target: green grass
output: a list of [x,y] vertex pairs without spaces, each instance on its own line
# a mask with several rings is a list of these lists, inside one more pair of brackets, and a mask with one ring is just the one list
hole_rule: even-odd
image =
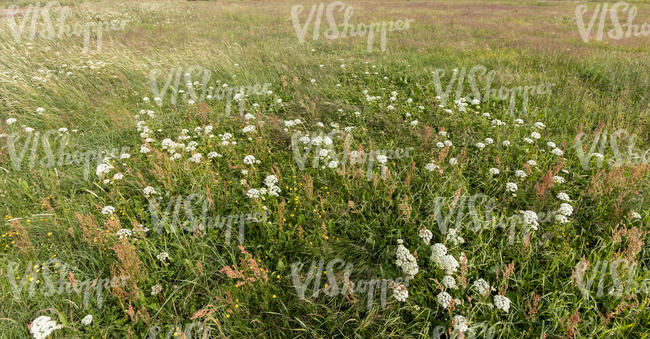
[[[0,229],[0,338],[27,338],[27,323],[44,314],[65,326],[51,337],[105,338],[146,337],[150,326],[160,326],[164,335],[174,323],[181,327],[196,321],[210,328],[210,337],[432,337],[436,326],[451,328],[453,315],[462,315],[474,324],[492,328],[494,337],[647,337],[650,332],[647,292],[596,296],[597,286],[586,299],[571,278],[582,258],[590,262],[589,277],[596,262],[626,258],[638,265],[630,280],[640,284],[650,277],[648,266],[649,183],[647,163],[619,168],[582,168],[574,141],[580,130],[588,149],[599,126],[610,134],[619,128],[637,136],[635,150],[641,154],[650,148],[647,37],[584,44],[575,25],[574,3],[554,2],[365,2],[354,5],[352,23],[415,18],[410,30],[388,33],[387,52],[381,53],[377,40],[372,53],[367,53],[365,37],[299,42],[290,17],[292,1],[129,2],[96,1],[71,6],[71,23],[102,19],[129,19],[124,31],[105,32],[101,51],[82,54],[83,39],[75,36],[52,39],[37,38],[29,45],[14,40],[4,19],[0,33],[0,119],[0,133],[26,135],[23,126],[42,132],[68,128],[67,152],[129,147],[130,158],[110,162],[125,178],[105,185],[92,167],[86,180],[83,165],[28,166],[30,150],[18,170],[14,169],[6,137],[0,139],[0,208],[5,220]],[[271,211],[267,222],[247,224],[243,246],[263,271],[240,287],[220,269],[246,258],[234,241],[226,242],[224,229],[212,229],[202,236],[186,232],[156,234],[148,201],[142,190],[154,186],[163,210],[171,197],[195,195],[211,197],[209,216]],[[380,307],[378,293],[369,311],[364,293],[350,299],[340,295],[299,300],[291,275],[292,264],[340,258],[353,265],[351,281],[405,277],[395,262],[399,238],[416,257],[420,272],[409,282],[407,302],[396,301],[389,289],[386,307]],[[148,74],[160,68],[162,82],[172,68],[198,65],[211,71],[211,78],[235,86],[271,83],[272,94],[252,97],[245,102],[245,112],[256,115],[254,133],[246,136],[241,129],[248,124],[239,114],[224,115],[225,101],[170,105],[167,97],[162,107],[154,104]],[[450,114],[438,105],[432,71],[479,65],[496,71],[495,88],[555,83],[551,95],[530,96],[527,114],[508,115],[506,102],[492,101],[462,112],[449,100]],[[370,181],[363,166],[342,169],[298,168],[290,142],[293,133],[331,132],[330,122],[353,127],[352,150],[370,150],[415,147],[411,157],[388,161],[389,176],[382,176],[377,164]],[[83,292],[13,297],[7,269],[14,262],[21,280],[27,265],[52,258],[73,266],[75,280],[85,281],[128,273],[126,286],[106,292],[101,309],[93,298],[84,310]],[[524,241],[520,224],[511,242],[508,229],[491,227],[485,218],[475,219],[466,206],[456,215],[453,198],[482,194],[495,199],[494,218],[514,216],[521,210],[552,211],[559,209],[558,192],[569,194],[574,211],[569,223],[545,222]],[[430,258],[431,250],[417,235],[424,226],[434,234],[430,244],[443,242],[456,259],[464,252],[468,267],[454,276],[461,287],[448,293],[464,302],[451,312],[442,308],[436,299],[444,273]],[[210,124],[216,137],[195,138],[204,161],[197,165],[184,159],[170,160],[160,141]],[[450,224],[460,223],[465,244],[453,245],[440,233],[435,198],[443,198],[442,214],[455,213]],[[508,313],[491,308],[492,298],[483,299],[474,292],[471,283],[480,277],[513,302]],[[545,144],[552,140],[563,152],[566,184],[556,184],[539,196],[535,186],[562,161]],[[281,195],[261,201],[246,197],[247,189],[263,187],[266,175],[278,176]],[[150,154],[139,153],[143,141],[136,125],[141,119],[151,130]],[[151,231],[122,240],[113,231],[142,224]],[[94,216],[102,235],[85,235],[80,216]],[[524,143],[538,120],[547,125],[534,145]],[[650,6],[634,2],[639,9],[635,23],[650,22]],[[531,158],[538,163],[523,179],[514,175]],[[218,134],[231,133],[238,144],[224,147]],[[282,121],[300,118],[304,124],[286,129]],[[505,192],[506,182],[518,183],[517,196]],[[254,154],[261,164],[244,165],[243,157]],[[481,151],[474,145],[488,137],[495,141]],[[618,156],[608,143],[603,155],[609,160]],[[155,256],[168,251],[171,261],[164,265]],[[113,218],[101,213],[103,206],[115,206]],[[89,327],[79,323],[87,313],[95,317]],[[435,146],[449,138],[454,146],[446,150]],[[614,234],[625,228],[643,231],[624,233],[617,242]],[[344,139],[334,137],[335,150],[344,149]],[[424,169],[430,161],[440,165],[440,172]],[[508,125],[492,128],[491,119],[501,119]],[[627,154],[627,144],[622,137],[618,153]],[[44,149],[38,148],[36,160],[48,159]],[[502,272],[509,263],[515,267],[506,279]],[[363,90],[382,99],[367,102]],[[150,295],[155,284],[163,286],[160,295]],[[154,110],[155,119],[138,113],[142,110]],[[502,172],[493,178],[487,171],[494,166]],[[224,156],[205,161],[211,150]],[[581,319],[573,327],[566,325],[576,314]],[[615,285],[610,275],[605,276],[605,288]],[[194,320],[190,318],[201,309],[210,310]],[[629,218],[629,211],[639,212],[641,220]],[[194,214],[200,214],[201,203],[193,204]],[[389,102],[392,90],[398,93],[396,102]],[[467,228],[478,223],[483,227],[475,232]],[[457,166],[447,163],[452,156],[459,159]],[[62,139],[51,137],[54,150]],[[514,125],[514,118],[524,119],[522,126]],[[475,208],[483,216],[486,205]],[[463,95],[472,94],[467,83]]]

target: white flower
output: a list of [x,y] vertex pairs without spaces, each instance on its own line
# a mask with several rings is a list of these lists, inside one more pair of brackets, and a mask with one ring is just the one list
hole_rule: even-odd
[[407,287],[401,284],[396,284],[393,288],[393,295],[395,299],[401,302],[405,302],[408,297],[408,291]]
[[255,130],[255,126],[251,125],[247,125],[249,126],[245,126],[242,130],[242,132],[247,133],[253,132]]
[[448,255],[443,256],[443,257],[440,264],[441,268],[448,274],[452,274],[456,272],[459,266],[458,262],[453,256],[448,254]]
[[431,231],[426,228],[424,228],[419,231],[419,236],[423,241],[426,244],[424,245],[429,245],[431,238],[432,240],[433,235]]
[[256,161],[255,157],[252,155],[246,155],[244,158],[243,162],[250,165],[254,164]]
[[34,129],[30,127],[25,127],[24,130],[26,133],[30,133],[34,131]]
[[141,153],[145,154],[150,152],[150,150],[147,146],[143,144],[144,145],[141,145],[140,149],[140,153]]
[[572,215],[573,211],[573,208],[570,204],[566,203],[562,203],[558,211],[561,215],[567,216],[567,217]]
[[152,285],[151,295],[158,295],[162,290],[162,286],[158,284],[157,284],[153,286]]
[[557,199],[558,199],[562,201],[571,201],[569,195],[563,192],[561,192],[557,194]]
[[546,143],[547,147],[552,148],[556,148],[556,144],[554,142],[550,141]]
[[193,154],[189,159],[189,161],[196,163],[200,163],[202,158],[202,154],[200,153],[195,153],[197,154]]
[[489,284],[483,279],[481,278],[473,282],[474,289],[475,288],[479,294],[484,296],[489,293],[490,288]]
[[494,140],[491,138],[486,138],[485,141],[485,143],[489,145],[494,143]]
[[439,168],[436,164],[432,163],[428,163],[425,167],[426,170],[431,172],[438,168]]
[[449,146],[449,147],[453,146],[453,143],[449,140],[445,140],[444,143],[445,146]]
[[419,268],[417,262],[415,258],[403,244],[403,240],[398,238],[398,246],[396,254],[397,259],[396,260],[396,265],[401,268],[404,273],[408,276],[412,277],[418,273]]
[[260,194],[260,191],[256,189],[249,189],[246,194],[247,194],[248,197],[253,199],[258,198],[259,198]]
[[68,131],[68,129],[64,127],[63,128],[59,128],[58,131],[58,132],[63,133],[69,132]]
[[642,218],[640,214],[634,211],[632,211],[631,210],[630,215],[633,219],[640,219]]
[[386,155],[377,155],[376,157],[377,161],[381,164],[383,164],[387,162],[388,158]]
[[335,160],[333,160],[328,163],[328,168],[334,169],[332,168],[337,168],[339,164],[339,162]]
[[565,183],[565,179],[559,176],[554,176],[553,179],[555,183],[561,184]]
[[537,164],[535,160],[528,160],[527,163],[528,165],[533,167],[537,166]]
[[538,216],[535,211],[530,210],[526,210],[524,211],[520,211],[522,219],[525,225],[534,230],[537,230],[539,226],[538,220]]
[[166,252],[161,252],[156,256],[158,260],[163,261],[165,261],[169,259],[169,254]]
[[447,254],[447,249],[445,245],[441,243],[437,243],[431,246],[432,253],[431,258],[431,260],[435,263],[439,265],[443,262],[442,261],[443,257]]
[[519,177],[523,178],[527,176],[527,174],[522,170],[516,170],[515,173],[516,176]]
[[81,323],[86,326],[91,324],[93,320],[93,316],[91,314],[87,314],[81,321]]
[[96,174],[98,177],[102,177],[104,174],[108,174],[113,167],[110,164],[102,163],[98,165],[96,169]]
[[524,138],[523,141],[529,144],[533,144],[534,142],[532,139],[528,138]]
[[469,328],[469,323],[466,319],[466,318],[460,315],[457,315],[453,317],[454,329],[461,333],[465,333]]
[[534,124],[534,128],[535,127],[539,129],[544,129],[546,127],[545,124],[544,124],[541,122],[537,122]]
[[116,234],[119,238],[120,239],[124,239],[129,237],[132,235],[132,231],[128,229],[124,229],[124,228],[117,231]]
[[120,159],[127,159],[131,157],[132,156],[128,153],[124,153],[120,155]]
[[264,182],[267,187],[271,187],[275,185],[278,181],[277,177],[273,175],[269,175],[265,178]]
[[454,228],[450,228],[446,236],[446,240],[454,244],[455,245],[462,244],[466,241],[461,237],[459,236],[457,230]]
[[119,173],[117,173],[113,176],[113,180],[119,180],[123,179],[124,175],[123,177],[123,174]]
[[36,112],[40,114],[46,111],[45,110],[45,109],[41,107],[38,107],[36,110]]
[[515,124],[519,125],[524,123],[524,121],[522,119],[518,118],[519,119],[515,119],[514,122]]
[[517,187],[516,183],[509,182],[507,183],[506,184],[506,191],[511,192],[517,192],[518,188],[518,185]]
[[502,145],[505,147],[509,147],[511,145],[510,141],[506,140],[502,142]]
[[151,194],[155,194],[156,192],[154,188],[150,186],[148,186],[143,189],[144,196],[145,195],[147,197],[151,195]]
[[458,160],[457,162],[457,158],[453,157],[455,158],[450,158],[449,163],[449,164],[453,165],[457,164]]
[[442,142],[437,142],[436,145],[438,148],[444,148],[445,146],[446,145]]
[[489,171],[490,174],[493,175],[498,175],[500,172],[500,170],[496,168],[490,168]]
[[43,339],[49,336],[54,330],[62,328],[62,325],[58,325],[54,320],[47,316],[40,316],[32,321],[30,328],[30,332],[35,339]]
[[104,208],[103,206],[101,213],[105,215],[109,215],[114,213],[115,212],[115,208],[112,206],[105,206]]
[[9,125],[14,124],[17,120],[14,118],[8,118],[6,121],[7,124]]
[[213,151],[213,152],[208,153],[207,157],[210,159],[216,158],[218,157],[222,157],[222,155],[218,153]]
[[486,146],[484,145],[486,144],[480,142],[476,143],[476,147],[480,149],[482,149]]
[[447,275],[442,278],[442,283],[445,288],[454,289],[456,289],[457,288],[455,279],[451,276]]
[[451,303],[453,298],[448,293],[443,291],[437,295],[437,300],[440,305],[444,308],[448,308]]
[[558,156],[562,156],[563,155],[563,151],[558,148],[555,148],[551,150],[551,154]]
[[563,224],[568,222],[569,221],[567,217],[561,214],[556,214],[555,216],[555,220],[560,223]]
[[496,295],[493,297],[493,301],[496,308],[503,311],[508,312],[511,303],[510,299],[504,296],[500,295]]

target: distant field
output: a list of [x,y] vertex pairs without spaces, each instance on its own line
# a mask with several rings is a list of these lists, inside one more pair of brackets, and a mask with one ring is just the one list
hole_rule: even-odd
[[[354,338],[566,338],[650,338],[650,248],[647,241],[650,228],[650,2],[616,3],[552,1],[365,1],[331,3],[306,2],[272,1],[63,1],[4,1],[0,1],[0,213],[0,338],[24,338],[53,325],[50,338],[250,338],[255,337]],[[376,28],[374,35],[341,36],[346,9],[350,17],[347,31]],[[639,34],[626,35],[626,23],[632,10]],[[328,4],[339,34],[337,39],[328,19]]]

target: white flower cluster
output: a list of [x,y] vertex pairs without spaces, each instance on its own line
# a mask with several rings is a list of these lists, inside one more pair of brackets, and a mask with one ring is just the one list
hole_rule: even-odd
[[510,299],[505,296],[501,295],[496,295],[493,297],[493,301],[496,308],[505,312],[508,312],[510,307],[511,302]]
[[398,246],[396,254],[397,258],[396,261],[396,265],[402,269],[402,270],[407,276],[412,277],[418,273],[419,267],[415,258],[403,244],[403,240],[398,238]]
[[433,233],[429,230],[426,228],[424,228],[419,231],[419,236],[423,241],[426,244],[424,245],[429,245],[432,238],[433,237]]
[[401,302],[405,302],[408,297],[408,290],[405,285],[399,284],[395,284],[393,288],[393,295],[395,299]]
[[530,210],[526,210],[524,211],[520,211],[521,215],[521,217],[524,223],[529,229],[538,230],[539,225],[538,220],[538,216],[536,212]]
[[30,332],[35,339],[43,339],[49,336],[54,330],[62,328],[62,325],[58,325],[54,320],[47,316],[40,316],[35,319],[31,322]]
[[435,263],[448,274],[452,274],[456,272],[459,266],[458,261],[451,255],[447,254],[447,249],[444,244],[437,243],[431,246],[432,252],[431,260]]

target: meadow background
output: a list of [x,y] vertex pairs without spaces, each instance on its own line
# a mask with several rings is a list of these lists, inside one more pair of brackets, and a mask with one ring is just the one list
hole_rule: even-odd
[[[378,40],[369,54],[364,36],[299,42],[291,20],[291,7],[301,3],[308,12],[312,2],[264,1],[60,1],[71,8],[71,21],[126,19],[125,30],[105,32],[101,49],[82,53],[83,39],[75,37],[15,41],[3,16],[0,33],[0,133],[23,133],[24,126],[40,131],[68,129],[67,151],[130,147],[131,157],[110,162],[125,177],[105,184],[92,167],[87,181],[82,166],[29,166],[26,159],[16,171],[5,138],[0,139],[0,208],[4,218],[0,230],[0,338],[28,338],[28,323],[45,314],[64,326],[51,335],[55,338],[144,338],[154,324],[164,329],[197,321],[210,328],[210,337],[432,337],[436,326],[452,330],[454,314],[491,327],[495,338],[649,337],[648,292],[585,297],[574,280],[576,264],[624,258],[638,265],[632,280],[641,285],[650,275],[648,271],[649,169],[646,161],[620,167],[582,167],[575,146],[575,136],[584,131],[587,148],[598,131],[624,130],[637,136],[636,147],[642,153],[650,149],[650,39],[646,36],[584,43],[575,21],[575,1],[354,1],[352,23],[415,19],[407,31],[388,33],[387,52],[380,51]],[[291,264],[339,258],[354,264],[353,279],[392,278],[404,276],[394,260],[399,238],[417,259],[419,271],[408,285],[409,298],[403,303],[389,296],[387,306],[367,309],[364,295],[299,299],[291,277]],[[463,233],[465,244],[451,245],[440,231],[433,205],[436,197],[451,198],[481,193],[498,200],[495,214],[509,216],[521,210],[547,211],[557,209],[559,191],[571,196],[574,212],[568,223],[544,223],[528,238],[509,242],[506,230],[495,228]],[[236,86],[270,82],[272,93],[247,100],[245,110],[257,118],[248,121],[238,114],[224,115],[224,101],[156,106],[149,82],[150,71],[199,65],[213,72],[211,79]],[[222,230],[155,234],[148,201],[142,190],[149,185],[163,198],[194,193],[211,197],[210,212],[215,215],[270,211],[268,221],[247,227],[242,249],[226,241]],[[415,147],[411,157],[388,161],[389,176],[377,169],[369,181],[364,172],[350,167],[298,169],[290,140],[294,131],[328,131],[353,125],[354,145],[368,150]],[[431,71],[477,66],[496,71],[495,87],[555,83],[551,95],[530,96],[528,114],[506,114],[507,103],[493,101],[462,110],[450,100],[445,111],[437,99]],[[18,280],[32,274],[38,280],[39,266],[25,271],[26,266],[56,258],[75,267],[70,283],[127,274],[128,285],[108,291],[101,309],[94,301],[84,310],[82,293],[13,296],[7,265],[18,263]],[[455,277],[461,287],[451,294],[464,302],[451,312],[436,301],[443,272],[430,261],[431,249],[417,235],[424,226],[434,234],[430,244],[444,242],[455,256],[465,253],[466,267]],[[204,162],[172,161],[159,142],[211,124],[215,134],[231,133],[238,144],[224,146],[219,138],[196,138]],[[471,282],[481,277],[513,303],[506,313],[471,292]],[[250,187],[261,187],[267,174],[278,177],[281,194],[263,201],[246,196]],[[650,23],[650,4],[632,1],[638,9],[636,24]],[[543,121],[542,138],[531,146],[521,141]],[[149,153],[140,153],[143,140],[138,120],[150,128]],[[141,225],[151,230],[122,240],[115,230],[136,229]],[[550,154],[545,142],[552,141],[564,152],[561,158]],[[563,175],[567,183],[550,186],[548,173]],[[520,186],[515,197],[503,188],[511,180]],[[29,5],[32,1],[1,1],[2,7]],[[226,265],[242,272],[242,279],[223,273]],[[489,137],[496,141],[481,151],[474,145]],[[241,160],[251,154],[261,162],[250,167]],[[526,168],[527,178],[514,178],[514,170]],[[79,320],[92,313],[93,323],[84,327]],[[437,148],[435,143],[451,139],[453,147]],[[494,129],[491,119],[501,119],[508,125]],[[114,215],[101,214],[104,206],[116,207]],[[283,121],[301,119],[298,127],[287,127]],[[493,179],[487,171],[494,166],[502,173]],[[161,251],[170,254],[167,263],[156,258]],[[531,158],[539,165],[529,169],[522,165]],[[224,157],[207,160],[210,151],[217,151]],[[463,210],[460,219],[469,224],[470,213]],[[158,295],[150,295],[154,284],[163,287]],[[382,99],[367,102],[365,91]],[[425,170],[427,163],[436,163],[440,170]],[[249,124],[257,127],[253,133],[241,132]],[[504,139],[513,142],[509,149],[499,146]],[[39,149],[37,160],[48,156]],[[608,148],[607,159],[617,156]],[[154,118],[140,110],[153,110]],[[397,91],[395,103],[388,100]]]

